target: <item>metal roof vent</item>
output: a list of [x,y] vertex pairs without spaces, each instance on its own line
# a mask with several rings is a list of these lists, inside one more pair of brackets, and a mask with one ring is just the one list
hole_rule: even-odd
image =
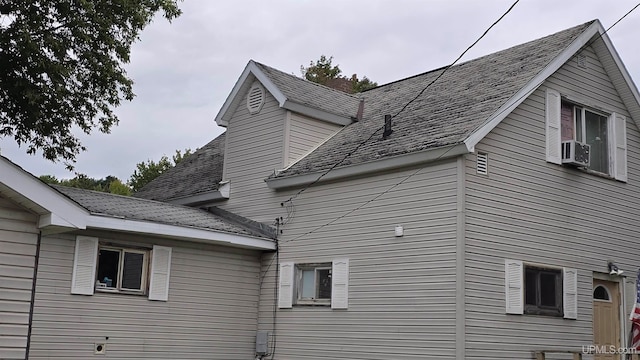
[[265,90],[263,86],[259,82],[255,82],[251,87],[248,93],[247,98],[247,108],[250,114],[254,114],[259,113],[265,101]]

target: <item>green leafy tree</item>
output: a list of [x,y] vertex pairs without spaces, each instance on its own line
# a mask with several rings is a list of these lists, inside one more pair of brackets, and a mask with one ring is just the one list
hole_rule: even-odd
[[118,179],[116,178],[108,184],[108,192],[115,194],[126,196],[130,196],[132,192],[131,188]]
[[131,195],[131,189],[119,179],[113,176],[108,176],[102,179],[97,179],[91,178],[84,174],[76,173],[76,177],[69,179],[58,179],[54,176],[50,175],[43,175],[38,178],[49,184],[65,186],[97,191],[106,192],[127,196]]
[[330,82],[335,79],[342,79],[351,82],[349,92],[356,93],[364,91],[378,86],[378,83],[372,81],[365,76],[361,79],[358,79],[357,74],[353,74],[350,78],[341,75],[342,72],[338,65],[333,65],[333,56],[327,58],[325,55],[321,55],[319,60],[311,61],[308,67],[301,66],[301,72],[305,79],[317,83],[324,85],[329,85]]
[[69,169],[77,156],[85,148],[72,132],[72,128],[77,128],[88,134],[97,129],[105,134],[119,121],[112,109],[120,105],[121,100],[131,100],[134,96],[132,82],[122,66],[129,62],[131,45],[138,39],[141,31],[152,21],[154,14],[161,12],[170,21],[181,14],[176,0],[0,0],[0,95],[0,136],[13,137],[20,145],[27,144],[27,153],[33,154],[40,149],[45,158],[54,161],[63,160]]
[[301,66],[301,70],[302,74],[307,80],[324,85],[326,85],[329,80],[339,78],[342,72],[338,65],[332,65],[333,56],[328,58],[324,55],[321,55],[320,59],[315,61],[315,64],[312,60],[308,67]]
[[160,175],[173,167],[184,159],[192,154],[191,149],[185,149],[184,152],[177,150],[170,160],[165,154],[159,161],[148,160],[137,164],[136,167],[128,182],[134,192],[139,190],[154,179]]

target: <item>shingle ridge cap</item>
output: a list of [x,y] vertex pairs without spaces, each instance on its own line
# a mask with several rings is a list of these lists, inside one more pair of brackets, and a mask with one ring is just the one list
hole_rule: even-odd
[[377,90],[376,89],[401,82],[418,77],[423,76],[448,68],[448,67],[455,68],[474,62],[482,60],[495,55],[513,50],[515,48],[526,46],[543,39],[552,37],[564,32],[572,30],[581,27],[586,27],[585,28],[599,20],[595,19],[579,25],[564,29],[551,34],[522,43],[500,50],[471,59],[465,61],[454,65],[453,66],[447,65],[421,73],[413,75],[383,84],[371,89],[365,91]]
[[337,93],[338,94],[350,97],[356,100],[360,100],[360,96],[341,91],[321,84],[310,81],[306,79],[293,74],[290,74],[283,71],[262,63],[258,62],[254,60],[251,60],[257,65],[264,67],[282,74],[295,79],[300,80],[311,85],[316,86],[322,89]]

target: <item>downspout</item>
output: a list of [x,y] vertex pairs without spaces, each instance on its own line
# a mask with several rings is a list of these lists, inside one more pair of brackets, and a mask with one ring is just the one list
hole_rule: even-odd
[[28,328],[26,348],[25,355],[25,360],[29,360],[29,356],[31,341],[33,319],[36,289],[37,275],[39,264],[40,250],[42,237],[42,233],[43,232],[39,231],[37,239],[36,250],[34,262],[34,268],[32,280],[32,284],[30,304],[28,323]]

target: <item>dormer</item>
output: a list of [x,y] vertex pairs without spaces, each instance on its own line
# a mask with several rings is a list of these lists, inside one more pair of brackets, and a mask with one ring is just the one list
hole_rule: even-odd
[[259,84],[278,102],[278,107],[313,118],[338,125],[345,126],[356,120],[359,104],[359,97],[296,77],[259,63],[250,60],[215,119],[219,126],[226,127],[240,104],[246,98],[246,94],[251,90],[253,96],[258,96]]
[[362,112],[360,98],[355,95],[349,94],[305,80],[250,60],[215,119],[217,124],[227,128],[227,135],[223,173],[223,182],[231,184],[231,192],[240,191],[238,187],[243,188],[242,183],[249,182],[262,185],[264,180],[270,175],[290,166],[311,152],[337,133],[345,126],[357,121],[358,114]]

